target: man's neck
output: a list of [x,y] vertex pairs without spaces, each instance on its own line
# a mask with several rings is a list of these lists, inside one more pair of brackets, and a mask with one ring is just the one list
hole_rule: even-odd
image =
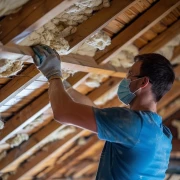
[[151,111],[156,113],[157,111],[157,103],[156,103],[153,101],[149,99],[150,100],[146,99],[146,100],[139,99],[138,98],[133,101],[132,102],[130,105],[130,109],[138,111]]

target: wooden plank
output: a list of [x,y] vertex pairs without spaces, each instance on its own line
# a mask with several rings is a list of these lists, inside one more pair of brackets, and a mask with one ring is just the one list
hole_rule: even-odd
[[5,127],[1,132],[1,139],[0,143],[3,143],[8,139],[14,135],[20,130],[35,119],[37,117],[43,113],[41,112],[43,112],[50,107],[48,95],[47,91],[40,96],[19,112],[16,114],[10,119],[6,122]]
[[164,31],[149,43],[144,47],[142,49],[141,48],[139,53],[142,54],[147,53],[151,53],[156,51],[162,47],[168,42],[175,37],[180,33],[180,20],[179,20],[174,23],[174,24]]
[[18,169],[16,174],[11,176],[10,176],[9,180],[12,180],[16,179],[23,180],[24,178],[28,179],[32,177],[28,175],[28,174],[29,169],[30,171],[34,169],[34,170],[38,171],[37,170],[37,168],[35,169],[36,165],[39,163],[43,164],[45,167],[49,165],[44,163],[44,160],[45,162],[46,158],[50,158],[54,159],[55,157],[54,153],[55,155],[56,153],[56,157],[60,154],[65,152],[67,148],[69,148],[75,140],[76,140],[80,137],[87,132],[85,130],[77,129],[75,132],[68,135],[63,139],[55,141],[48,145],[48,151],[41,151],[35,155],[37,156],[35,157],[26,163],[22,164]]
[[23,6],[22,10],[20,10],[15,16],[14,14],[6,17],[0,22],[0,31],[2,32],[0,35],[0,41],[4,44],[5,44],[12,40],[16,42],[21,40],[35,30],[42,26],[56,16],[75,3],[78,0],[65,1],[67,0],[54,0],[56,1],[48,0],[32,0]]
[[171,11],[177,7],[179,4],[180,6],[180,1],[178,0],[171,0],[173,1],[165,0],[159,0],[154,6],[149,9],[138,18],[118,35],[112,40],[111,45],[105,48],[106,49],[97,53],[96,52],[95,59],[96,59],[98,63],[106,63],[114,56],[125,46],[131,43],[142,35],[149,29],[152,27],[164,17]]
[[2,106],[11,99],[13,98],[26,87],[28,86],[41,75],[37,69],[34,64],[32,65],[22,72],[20,76],[17,76],[15,77],[8,83],[0,89],[0,106]]
[[94,34],[104,28],[107,24],[118,16],[122,13],[126,11],[129,7],[134,5],[137,2],[133,0],[124,0],[119,3],[119,0],[112,0],[111,3],[110,7],[106,8],[104,8],[91,17],[86,21],[78,26],[78,27],[77,31],[73,34],[65,38],[69,43],[70,47],[69,53],[70,52],[85,41],[87,39]]

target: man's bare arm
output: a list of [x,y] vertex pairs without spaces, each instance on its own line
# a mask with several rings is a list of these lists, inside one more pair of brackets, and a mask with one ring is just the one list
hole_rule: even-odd
[[[50,79],[49,96],[50,100],[54,116],[54,118],[58,121],[62,123],[70,124],[83,128],[90,130],[94,132],[97,132],[96,122],[95,120],[94,113],[92,107],[74,102],[68,95],[64,89],[63,85],[60,79],[52,79],[51,81]],[[74,95],[77,95],[82,97],[81,101],[83,100],[82,95],[77,92],[73,90]]]
[[68,94],[73,100],[74,102],[90,106],[96,107],[96,105],[86,96],[80,93],[71,87],[71,85],[65,80],[64,79],[63,84],[65,89]]

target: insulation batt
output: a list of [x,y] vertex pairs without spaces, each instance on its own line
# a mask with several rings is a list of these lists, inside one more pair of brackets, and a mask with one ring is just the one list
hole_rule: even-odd
[[[175,47],[179,45],[180,45],[180,34],[178,35],[170,41],[159,50],[155,52],[158,53],[164,56],[169,60],[171,60],[173,56],[173,52]],[[180,57],[177,57],[177,58],[173,60],[172,64],[175,64],[180,63]]]
[[110,60],[110,64],[111,64],[116,67],[120,67],[127,68],[131,67],[134,61],[134,56],[136,56],[139,52],[138,48],[132,44],[131,44],[127,46],[126,46],[114,57]]
[[21,9],[22,5],[23,5],[29,1],[30,0],[17,0],[19,1],[15,0],[0,0],[0,17],[6,15],[12,14],[17,12]]
[[16,136],[7,140],[6,143],[10,144],[11,148],[18,146],[24,141],[27,141],[29,138],[28,134],[17,134]]

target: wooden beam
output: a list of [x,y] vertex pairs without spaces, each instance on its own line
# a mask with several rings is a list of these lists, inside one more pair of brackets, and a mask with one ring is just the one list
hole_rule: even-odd
[[30,139],[19,146],[13,149],[8,153],[7,158],[3,159],[0,164],[0,171],[3,173],[10,172],[14,170],[18,165],[19,164],[29,157],[36,149],[41,146],[40,144],[42,143],[43,139],[44,139],[60,127],[61,125],[53,120],[51,122],[37,132],[30,136]]
[[33,63],[32,65],[23,71],[20,76],[17,76],[13,78],[13,79],[0,89],[0,106],[2,106],[7,103],[10,99],[14,98],[17,94],[21,92],[24,88],[28,86],[41,75]]
[[162,47],[168,42],[175,37],[180,33],[180,20],[177,20],[176,22],[163,32],[144,47],[140,50],[140,54],[149,53],[155,52],[156,51]]
[[161,0],[156,3],[156,4],[146,11],[138,18],[131,24],[118,35],[113,39],[110,46],[106,47],[103,51],[99,51],[99,53],[96,53],[95,58],[96,59],[98,63],[107,63],[113,56],[117,55],[120,50],[125,46],[131,43],[142,35],[149,29],[152,27],[174,9],[180,5],[180,1],[178,0],[170,0],[172,1],[166,0]]
[[173,85],[171,90],[159,101],[161,102],[158,102],[157,106],[157,110],[159,110],[167,105],[172,101],[177,98],[180,94],[180,90],[179,92],[180,87],[180,83],[179,81],[175,81]]
[[47,91],[40,96],[32,102],[26,106],[26,107],[16,114],[10,119],[5,123],[5,127],[4,128],[1,132],[1,138],[0,143],[5,143],[7,139],[8,139],[16,134],[16,133],[27,125],[40,115],[47,109],[50,107],[48,95]]
[[178,66],[174,68],[174,71],[177,79],[178,78],[180,77],[180,65],[178,65]]
[[82,160],[86,158],[93,157],[95,153],[96,154],[99,154],[101,152],[104,145],[104,142],[102,141],[98,141],[98,142],[94,144],[85,151],[80,155],[72,159],[74,160],[70,163],[68,163],[60,168],[61,169],[55,167],[55,168],[50,171],[50,172],[46,174],[47,177],[51,179],[56,178],[60,176],[61,176],[75,165],[82,161]]
[[[120,71],[119,72],[120,68],[116,68],[109,64],[103,65],[98,65],[94,59],[92,57],[79,55],[73,54],[68,54],[70,55],[62,56],[61,57],[61,62],[62,60],[61,67],[62,69],[67,70],[77,71],[88,72],[99,74],[106,74],[110,76],[119,77],[125,77],[125,72]],[[22,46],[14,45],[14,48],[11,44],[11,46],[1,46],[0,49],[0,58],[6,57],[7,56],[11,61],[11,59],[14,60],[14,57],[20,57],[26,60],[28,59],[28,63],[29,62],[33,63],[33,59],[30,57],[35,55],[34,54],[31,48]],[[23,50],[23,54],[22,55],[21,50]],[[25,58],[22,57],[25,55]],[[29,58],[26,57],[28,56]]]
[[48,0],[31,0],[23,6],[23,7],[18,13],[10,15],[1,20],[0,25],[0,41],[4,44],[5,44],[12,40],[15,42],[19,41],[26,37],[28,35],[35,30],[39,28],[48,22],[53,18],[78,1],[76,0],[67,1],[65,0],[54,0],[56,1]]
[[103,95],[105,93],[106,93],[114,87],[118,85],[120,83],[121,79],[117,78],[113,78],[115,77],[108,79],[107,81],[103,83],[100,87],[95,89],[95,90],[91,92],[87,95],[93,102]]
[[180,139],[173,139],[172,142],[172,151],[180,151]]
[[87,134],[87,131],[79,129],[77,129],[76,132],[72,133],[68,135],[63,139],[53,142],[49,145],[48,146],[48,151],[41,151],[35,155],[37,156],[35,157],[29,161],[21,165],[18,169],[16,174],[9,177],[9,180],[19,179],[20,180],[31,178],[31,177],[32,176],[28,175],[28,171],[38,172],[38,170],[36,166],[37,165],[40,163],[45,167],[49,165],[48,164],[43,162],[47,162],[47,158],[52,160],[53,161],[59,156],[65,152],[66,152],[69,147],[71,147],[72,143],[76,141],[77,139],[85,134]]
[[58,160],[58,161],[55,165],[54,163],[54,168],[49,172],[47,173],[46,178],[48,178],[58,170],[59,170],[65,166],[68,166],[66,165],[70,164],[82,154],[87,151],[89,150],[89,148],[98,142],[98,138],[95,136],[94,136],[89,140],[88,140],[87,144],[83,145],[79,150],[75,152],[70,156],[69,156],[65,159],[64,160],[63,156],[59,159]]
[[78,26],[77,31],[73,34],[65,38],[69,43],[70,47],[69,53],[70,52],[84,42],[91,36],[105,27],[108,23],[114,19],[122,13],[126,11],[129,7],[134,5],[137,2],[133,0],[124,0],[119,3],[119,0],[112,0],[111,3],[110,7],[106,8],[104,8],[91,17],[87,20]]
[[[111,45],[107,47],[102,51],[98,51],[95,56],[94,58],[98,64],[104,64],[110,60],[112,56],[114,56],[125,46],[131,43],[149,29],[162,19],[171,11],[177,7],[180,3],[178,0],[173,1],[165,0],[160,0],[151,8],[144,13],[131,24],[120,33],[114,38],[112,40]],[[78,73],[74,76],[76,77],[71,77],[68,79],[73,86],[76,87],[81,83],[85,81],[85,79],[89,77],[90,76],[84,73]],[[140,49],[140,53],[144,53],[144,51]],[[156,51],[159,49],[153,49]],[[122,71],[125,72],[125,70]]]

